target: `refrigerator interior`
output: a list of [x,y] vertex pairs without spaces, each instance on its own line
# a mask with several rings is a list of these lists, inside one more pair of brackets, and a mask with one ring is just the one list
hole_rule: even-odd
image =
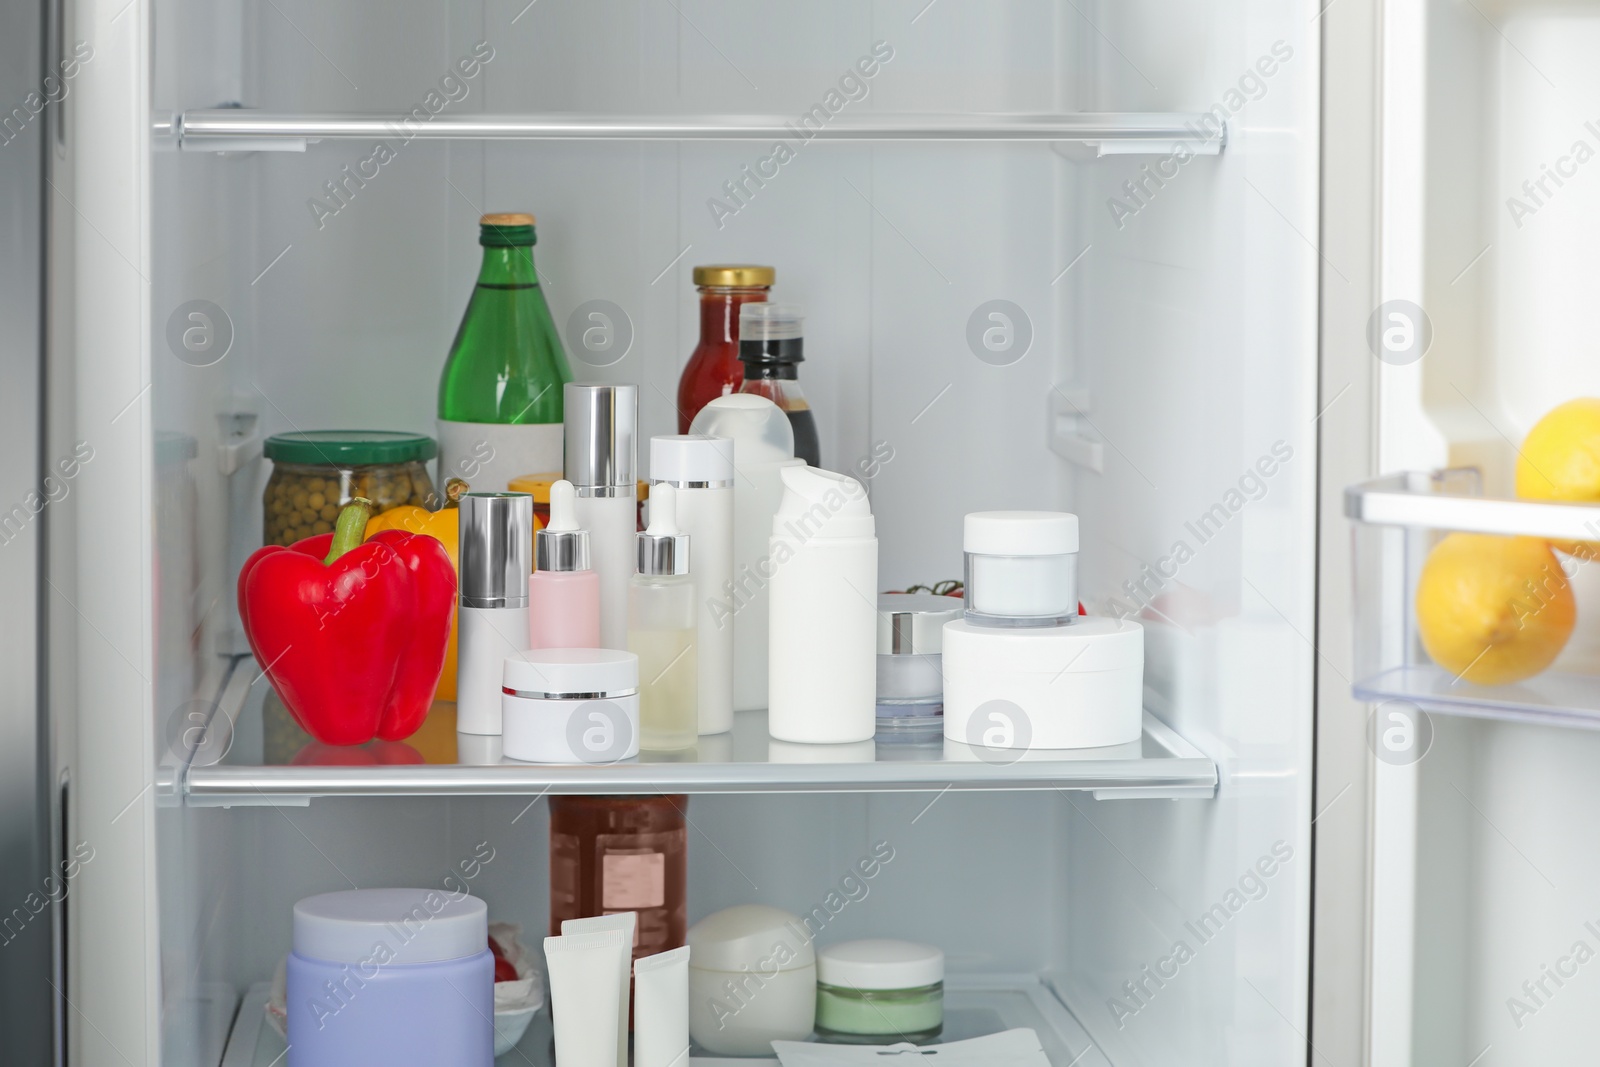
[[[1391,17],[1388,48],[1405,74],[1390,85],[1386,244],[1386,296],[1418,300],[1431,322],[1433,346],[1419,362],[1383,369],[1382,468],[1387,471],[1476,466],[1489,496],[1511,496],[1518,447],[1537,419],[1564,400],[1600,394],[1600,376],[1591,339],[1592,293],[1600,278],[1589,240],[1600,217],[1600,192],[1589,165],[1600,145],[1593,105],[1600,83],[1586,58],[1600,41],[1600,15],[1591,6],[1555,3],[1473,6],[1437,1]],[[1574,967],[1597,946],[1592,906],[1577,890],[1599,878],[1594,827],[1568,814],[1592,808],[1600,735],[1589,729],[1494,721],[1498,713],[1479,710],[1479,718],[1432,717],[1433,745],[1413,767],[1385,768],[1376,825],[1381,882],[1407,891],[1389,896],[1402,938],[1377,937],[1379,983],[1373,1003],[1398,1006],[1374,1047],[1419,1062],[1574,1062],[1592,1046],[1594,993]],[[1568,559],[1566,569],[1577,600],[1577,627],[1552,670],[1590,676],[1600,658],[1595,569]]]
[[[243,651],[230,592],[240,561],[259,541],[265,467],[248,442],[282,430],[354,426],[432,431],[438,374],[476,272],[478,214],[523,209],[539,216],[537,261],[577,379],[639,382],[641,436],[674,432],[671,396],[696,331],[691,266],[742,260],[777,266],[776,297],[808,311],[803,383],[818,415],[825,466],[856,474],[875,452],[891,456],[869,480],[885,589],[959,576],[961,515],[992,508],[1071,509],[1082,519],[1081,587],[1091,612],[1128,612],[1147,626],[1146,707],[1218,763],[1215,799],[1102,799],[1052,789],[697,796],[690,801],[690,921],[742,901],[810,911],[878,840],[897,856],[825,937],[900,936],[942,945],[954,973],[1039,975],[1114,1064],[1287,1064],[1306,1054],[1314,578],[1317,52],[1311,5],[933,1],[740,4],[719,0],[312,4],[309,0],[158,0],[151,16],[152,101],[157,115],[237,104],[286,114],[401,113],[442,98],[448,112],[799,116],[836,91],[859,113],[1222,112],[1229,124],[1221,155],[1105,154],[1071,144],[936,141],[812,143],[735,201],[724,188],[771,151],[763,142],[401,140],[373,173],[374,143],[327,139],[300,152],[151,150],[150,396],[137,409],[156,439],[149,456],[108,456],[149,485],[156,512],[154,754],[169,763],[184,723],[215,694],[228,655]],[[536,941],[547,921],[547,802],[530,797],[317,798],[307,806],[196,807],[174,797],[155,813],[163,1063],[211,1066],[232,997],[269,976],[287,946],[290,907],[301,895],[353,886],[436,883],[485,841],[495,851],[472,890]],[[623,358],[585,356],[568,321],[597,299],[619,308],[633,339]],[[231,340],[199,354],[176,343],[197,300]],[[989,301],[1006,301],[1014,337],[993,350],[969,339],[991,326]],[[869,53],[882,60],[870,80],[850,72]],[[471,54],[482,60],[471,78],[451,73]]]

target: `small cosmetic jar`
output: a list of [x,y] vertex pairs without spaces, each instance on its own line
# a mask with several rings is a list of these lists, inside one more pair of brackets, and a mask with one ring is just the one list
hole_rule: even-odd
[[1077,617],[1077,558],[1079,538],[1077,517],[1071,513],[1034,511],[992,511],[966,514],[964,521],[965,585],[964,599],[965,617],[974,623],[993,626],[1045,626],[1071,622]]
[[961,617],[962,604],[954,598],[929,594],[885,593],[878,597],[876,687],[876,727],[878,740],[916,740],[920,734],[942,729],[943,681],[941,662],[942,631],[945,624]]
[[723,1056],[770,1056],[772,1040],[806,1040],[812,1033],[817,1002],[816,955],[807,929],[799,917],[766,905],[737,905],[710,915],[687,930],[686,942],[689,947],[689,1028],[692,1039],[705,1050]]
[[865,939],[830,946],[817,953],[818,971],[816,1029],[822,1039],[841,1042],[924,1041],[938,1037],[943,1025],[944,953],[938,948],[901,940]]
[[640,709],[638,691],[638,657],[634,653],[607,649],[568,648],[531,650],[504,659],[502,705],[503,755],[526,762],[610,764],[636,756],[640,746]]
[[468,895],[420,888],[339,891],[304,898],[293,906],[292,949],[287,959],[285,1006],[292,1067],[340,1067],[360,1063],[380,1063],[392,1067],[431,1067],[445,1063],[471,1067],[492,1067],[494,1056],[494,962],[488,946],[487,906],[482,900]]

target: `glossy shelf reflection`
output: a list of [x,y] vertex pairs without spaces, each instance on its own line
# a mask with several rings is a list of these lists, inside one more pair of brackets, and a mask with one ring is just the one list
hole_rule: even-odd
[[421,732],[404,742],[379,742],[347,748],[319,745],[300,731],[247,657],[224,684],[209,734],[216,748],[198,753],[180,773],[178,792],[189,805],[300,803],[323,796],[526,795],[547,793],[774,792],[894,790],[906,791],[1052,789],[1089,792],[1098,798],[1205,798],[1215,795],[1218,777],[1215,763],[1147,711],[1140,741],[1107,749],[1001,752],[947,741],[936,734],[919,742],[880,740],[840,746],[795,745],[768,739],[765,711],[738,712],[732,732],[701,738],[695,748],[679,753],[642,753],[639,758],[608,764],[548,765],[502,759],[496,739],[455,733],[453,704],[437,704]]

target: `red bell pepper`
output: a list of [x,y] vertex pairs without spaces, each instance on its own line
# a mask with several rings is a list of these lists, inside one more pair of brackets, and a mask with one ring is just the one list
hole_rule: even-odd
[[255,552],[242,567],[238,582],[238,604],[246,637],[265,674],[298,724],[321,743],[353,746],[376,738],[394,742],[410,736],[423,724],[442,671],[457,591],[455,572],[444,546],[435,538],[389,529],[362,541],[371,503],[358,498],[340,512],[334,532],[304,539],[289,547],[267,546]]

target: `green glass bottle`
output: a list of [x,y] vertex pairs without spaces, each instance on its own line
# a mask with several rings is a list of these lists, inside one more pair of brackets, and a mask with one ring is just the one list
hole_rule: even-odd
[[481,216],[479,241],[484,253],[477,282],[453,343],[441,377],[438,403],[440,480],[458,476],[480,491],[503,491],[514,477],[563,469],[563,385],[573,377],[536,273],[531,252],[536,240],[533,215],[516,213]]

